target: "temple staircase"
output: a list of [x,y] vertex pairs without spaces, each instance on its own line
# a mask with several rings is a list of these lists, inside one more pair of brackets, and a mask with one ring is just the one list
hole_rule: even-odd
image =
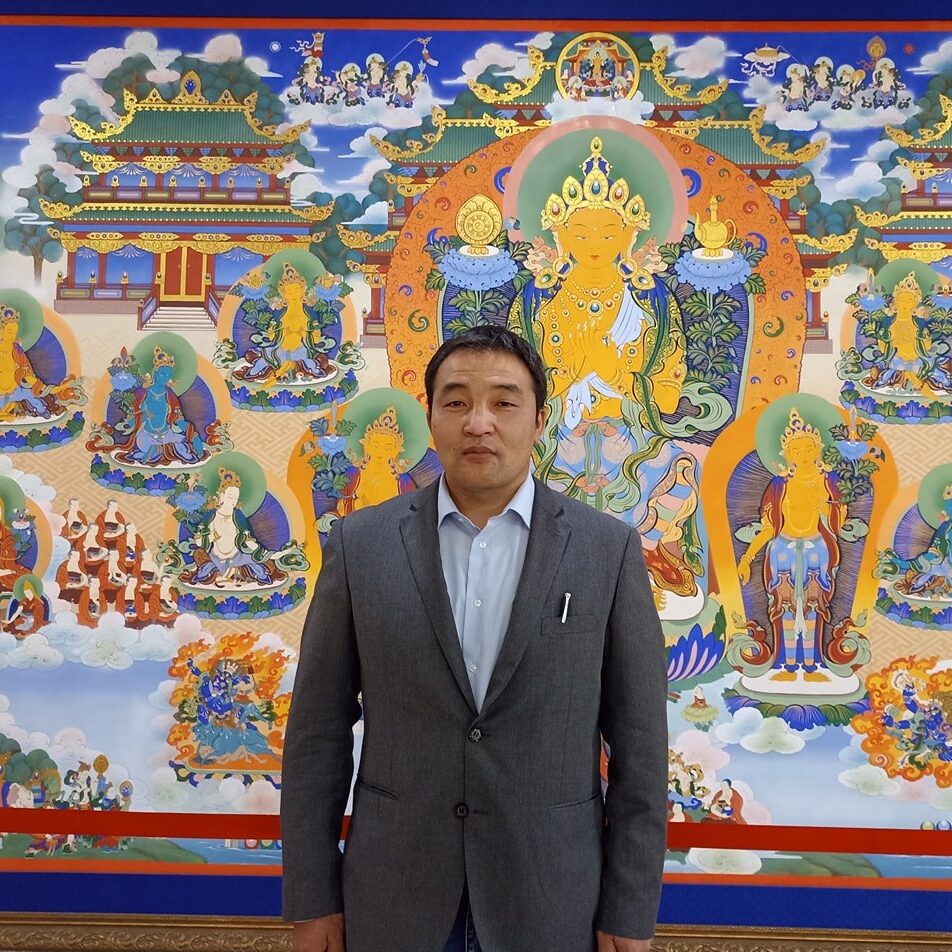
[[144,329],[149,331],[166,330],[184,333],[215,330],[215,326],[205,307],[200,304],[196,305],[172,305],[162,304],[157,308],[152,316],[148,321]]

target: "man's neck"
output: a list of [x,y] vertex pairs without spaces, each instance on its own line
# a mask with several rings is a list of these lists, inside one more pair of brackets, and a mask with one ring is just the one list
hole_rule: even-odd
[[447,490],[460,513],[468,519],[479,529],[484,528],[490,519],[498,515],[504,511],[524,483],[528,475],[528,469],[526,473],[515,485],[494,490],[485,494],[480,493],[470,494],[461,493],[451,485],[444,475],[444,479]]

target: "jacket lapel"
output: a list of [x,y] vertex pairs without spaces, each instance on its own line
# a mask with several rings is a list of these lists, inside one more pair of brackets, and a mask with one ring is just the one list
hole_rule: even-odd
[[563,557],[570,534],[570,530],[562,517],[563,509],[560,495],[536,480],[531,527],[524,564],[513,602],[509,625],[488,688],[482,711],[486,711],[501,694],[518,668],[531,637],[539,631],[541,611]]
[[444,578],[440,553],[437,517],[438,480],[412,496],[410,509],[401,520],[400,530],[415,583],[426,609],[432,627],[448,665],[464,697],[475,714],[477,709],[465,666],[461,647]]

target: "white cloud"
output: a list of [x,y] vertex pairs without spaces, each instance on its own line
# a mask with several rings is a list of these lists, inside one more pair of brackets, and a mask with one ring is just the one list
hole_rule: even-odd
[[842,772],[838,775],[838,779],[841,784],[856,790],[864,795],[874,797],[879,796],[890,797],[894,796],[900,792],[900,785],[896,780],[889,778],[882,768],[869,764],[865,764]]
[[160,812],[176,812],[188,804],[190,799],[190,795],[188,785],[179,781],[176,776],[175,771],[170,767],[163,767],[154,771],[151,777],[146,799],[147,803],[154,810]]
[[8,697],[4,695],[0,695],[0,713],[3,713],[9,710],[10,704]]
[[856,198],[861,202],[883,194],[886,188],[882,181],[883,174],[878,164],[873,162],[859,162],[850,175],[838,178],[835,187],[836,198]]
[[482,45],[472,57],[464,62],[461,74],[453,79],[441,80],[447,84],[466,84],[476,79],[492,66],[498,75],[512,76],[518,79],[530,76],[532,72],[526,53],[511,49],[497,42]]
[[216,63],[234,62],[241,59],[243,51],[241,40],[236,34],[227,33],[213,37],[206,45],[203,53],[197,55],[208,63]]
[[688,46],[675,48],[674,64],[677,68],[674,74],[692,79],[699,79],[719,73],[723,70],[727,57],[739,57],[738,53],[728,50],[726,43],[718,37],[706,36]]
[[[159,625],[149,625],[140,630],[127,627],[123,616],[117,612],[104,612],[96,628],[90,628],[78,623],[75,613],[68,611],[56,612],[54,620],[39,630],[51,643],[61,649],[67,660],[93,667],[108,667],[114,670],[126,670],[136,661],[168,661],[174,656],[178,647],[181,629],[169,629]],[[186,630],[191,626],[185,622]]]
[[359,218],[349,223],[351,226],[364,225],[383,225],[387,224],[388,206],[387,202],[383,201],[372,203]]
[[759,730],[764,720],[763,716],[756,708],[740,708],[732,717],[730,721],[718,725],[715,729],[715,735],[719,741],[728,744],[737,744],[746,736]]
[[543,51],[548,50],[551,46],[554,33],[546,31],[538,33],[528,40],[518,42],[514,45],[518,47],[531,46]]
[[301,202],[306,200],[311,193],[327,191],[327,187],[321,178],[313,171],[296,175],[291,181],[291,198],[292,202]]
[[42,669],[49,670],[57,668],[63,663],[64,657],[60,651],[52,647],[46,637],[39,633],[35,633],[27,636],[5,655],[10,667],[20,669]]
[[336,184],[343,190],[365,188],[369,185],[374,175],[379,171],[390,168],[390,162],[382,157],[377,159],[372,159],[365,163],[360,172],[347,179],[341,180]]
[[177,616],[172,626],[173,635],[179,646],[199,639],[204,640],[211,644],[213,640],[211,635],[202,627],[201,619],[188,613]]
[[381,158],[380,153],[371,140],[372,138],[381,139],[386,135],[387,130],[380,127],[373,127],[366,130],[359,136],[349,142],[350,152],[338,157],[345,158],[358,157],[367,158]]
[[129,652],[135,661],[170,661],[175,655],[177,647],[171,632],[166,628],[160,625],[147,625],[138,634],[138,640],[130,645]]
[[917,74],[931,75],[952,70],[952,40],[944,40],[936,51],[925,54],[922,58],[919,65],[911,68],[910,72]]
[[281,75],[270,70],[267,61],[260,57],[252,56],[243,59],[244,53],[241,40],[236,34],[220,34],[209,41],[202,53],[191,55],[210,63],[219,64],[229,62],[237,62],[243,60],[243,64],[259,76],[266,77],[276,77]]
[[745,735],[740,742],[743,748],[751,752],[760,754],[774,752],[784,754],[790,754],[797,753],[805,747],[806,741],[801,735],[793,731],[783,719],[778,717],[767,717],[757,732]]
[[698,848],[691,848],[686,856],[687,862],[707,873],[726,875],[752,875],[758,872],[762,866],[762,862],[755,852],[744,850],[737,850]]
[[127,59],[138,54],[144,55],[158,68],[165,68],[180,55],[180,50],[160,49],[155,34],[145,31],[135,31],[128,36],[123,47],[108,47],[97,50],[86,60],[57,65],[57,69],[81,72],[94,79],[103,79]]
[[245,787],[240,778],[232,777],[222,781],[220,787],[220,793],[224,796],[228,803],[236,812],[253,814],[275,814],[279,812],[280,806],[280,792],[266,780],[260,779],[253,781],[249,786]]
[[662,34],[655,34],[650,37],[650,41],[655,51],[666,48],[670,51],[674,49],[676,45],[673,35],[660,33]]
[[896,142],[888,138],[875,141],[869,146],[864,157],[871,161],[879,162],[888,159],[899,146]]
[[868,763],[869,758],[861,746],[864,736],[848,730],[852,735],[848,746],[841,749],[838,754],[838,758],[840,762],[850,767],[860,766]]
[[557,96],[545,107],[552,119],[553,123],[581,116],[612,116],[624,119],[636,124],[643,124],[654,110],[654,104],[646,100],[640,90],[630,100],[612,100],[608,98],[579,101],[571,99],[564,99]]
[[672,749],[681,754],[686,763],[695,764],[701,767],[705,774],[712,776],[720,769],[726,766],[730,761],[730,754],[723,749],[714,745],[710,734],[696,730],[690,730],[681,733],[671,745]]

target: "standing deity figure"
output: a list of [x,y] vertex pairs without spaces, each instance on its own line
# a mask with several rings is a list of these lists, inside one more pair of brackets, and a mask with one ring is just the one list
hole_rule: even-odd
[[324,351],[324,340],[318,328],[313,327],[304,305],[313,305],[316,299],[314,290],[308,287],[304,278],[289,262],[285,262],[282,276],[277,286],[278,296],[275,305],[283,309],[283,313],[272,321],[269,330],[271,337],[244,355],[248,365],[234,371],[236,379],[277,383],[281,381],[301,382],[322,380],[331,374],[333,369]]
[[871,389],[892,392],[921,393],[931,395],[952,393],[952,358],[934,353],[934,344],[927,331],[917,324],[917,319],[921,320],[928,315],[928,310],[923,311],[922,292],[914,272],[909,272],[894,288],[892,306],[886,311],[894,316],[888,330],[883,359],[874,364],[862,382]]
[[806,681],[826,682],[830,679],[825,669],[825,631],[831,617],[831,606],[840,558],[839,534],[847,513],[829,466],[822,461],[823,444],[820,432],[792,408],[780,443],[784,461],[764,492],[760,508],[761,527],[738,562],[738,575],[743,586],[751,583],[751,564],[756,555],[766,546],[762,581],[768,597],[768,613],[773,634],[774,681],[794,681],[801,668]]
[[648,228],[651,216],[640,194],[631,194],[625,178],[611,179],[611,165],[604,156],[602,139],[593,137],[590,154],[581,165],[584,178],[566,177],[560,193],[550,195],[541,216],[542,226],[553,234],[558,258],[525,287],[511,310],[509,325],[535,342],[551,375],[550,418],[537,468],[540,479],[639,528],[647,542],[646,557],[659,601],[670,595],[694,600],[703,568],[697,522],[698,497],[696,460],[669,438],[662,415],[674,413],[678,407],[686,374],[684,333],[678,303],[661,280],[637,264],[632,251],[640,233]]
[[412,107],[416,90],[413,78],[413,66],[407,61],[400,61],[395,66],[393,72],[389,102],[391,106],[407,108]]
[[376,505],[414,488],[413,480],[405,474],[409,462],[403,457],[404,437],[397,421],[397,411],[392,405],[367,427],[360,443],[363,453],[362,457],[357,463],[357,471],[343,492],[339,513],[343,515],[359,509]]
[[365,93],[368,99],[377,98],[384,98],[390,86],[387,74],[385,58],[379,53],[371,53],[366,59],[366,71],[364,75]]

